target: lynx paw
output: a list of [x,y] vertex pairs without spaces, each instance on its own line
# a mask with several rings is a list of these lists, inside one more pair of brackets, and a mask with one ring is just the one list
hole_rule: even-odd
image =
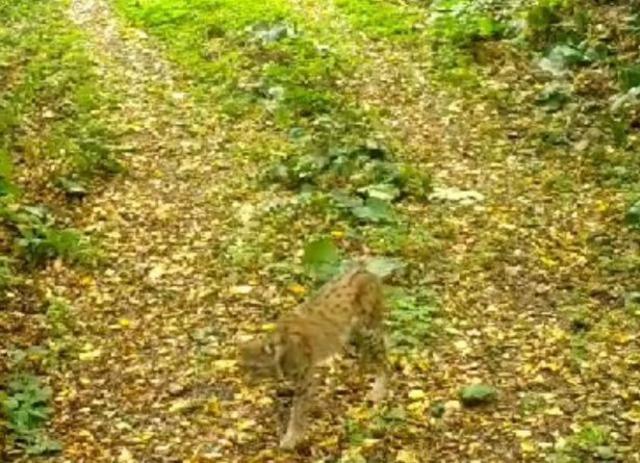
[[383,400],[386,396],[387,392],[386,385],[386,381],[382,378],[376,378],[371,390],[367,395],[367,400],[377,403]]
[[295,448],[298,442],[299,438],[297,434],[293,432],[288,431],[281,439],[280,444],[280,448],[286,450],[291,450]]

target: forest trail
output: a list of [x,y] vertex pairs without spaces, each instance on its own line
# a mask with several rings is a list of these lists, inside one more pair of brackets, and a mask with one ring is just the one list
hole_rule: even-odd
[[107,186],[106,191],[86,202],[80,222],[100,236],[107,266],[75,288],[67,282],[86,342],[79,359],[60,381],[65,387],[57,402],[56,427],[71,439],[65,443],[65,457],[73,461],[129,461],[129,445],[144,446],[143,461],[158,461],[178,453],[188,457],[198,449],[180,444],[191,435],[203,439],[202,429],[185,422],[179,413],[168,412],[177,399],[191,392],[184,389],[198,373],[196,334],[213,330],[221,341],[228,326],[220,328],[226,316],[209,303],[218,285],[221,268],[216,263],[216,246],[224,228],[218,225],[229,212],[225,198],[233,191],[228,174],[229,165],[220,148],[224,140],[215,115],[195,105],[172,67],[140,31],[125,28],[115,17],[107,0],[73,0],[70,11],[71,18],[89,33],[91,53],[99,64],[104,80],[123,94],[125,103],[119,110],[124,126],[130,129],[124,141],[134,153],[127,161],[127,173]]

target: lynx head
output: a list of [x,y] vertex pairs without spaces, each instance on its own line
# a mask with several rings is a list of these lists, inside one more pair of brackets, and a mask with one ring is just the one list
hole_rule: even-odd
[[264,335],[239,344],[238,352],[238,364],[242,371],[252,379],[260,379],[277,376],[278,372],[278,364],[276,356],[276,349],[274,343],[274,339],[268,335]]

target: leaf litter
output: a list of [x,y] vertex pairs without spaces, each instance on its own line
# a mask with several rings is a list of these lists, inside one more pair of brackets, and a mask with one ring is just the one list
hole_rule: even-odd
[[[252,333],[270,329],[268,306],[290,308],[309,291],[310,281],[285,279],[277,290],[259,266],[235,268],[222,258],[238,229],[237,221],[249,226],[266,198],[247,181],[255,174],[249,161],[228,156],[227,148],[239,138],[261,140],[261,125],[253,120],[225,126],[214,105],[203,105],[190,94],[189,82],[164,56],[157,43],[118,19],[106,0],[73,0],[70,16],[91,34],[91,48],[108,82],[127,97],[118,117],[132,130],[129,142],[136,154],[128,159],[130,174],[116,179],[100,194],[87,197],[79,222],[102,233],[108,263],[99,271],[64,268],[46,277],[42,284],[73,301],[82,331],[82,345],[52,377],[56,411],[53,429],[64,447],[57,461],[236,461],[452,461],[537,461],[574,454],[636,462],[639,454],[638,348],[637,320],[616,310],[603,314],[612,300],[625,293],[629,313],[636,309],[637,286],[604,271],[600,252],[588,241],[611,233],[620,199],[609,189],[592,185],[568,200],[547,190],[566,165],[586,170],[577,160],[513,157],[537,149],[525,140],[513,142],[508,128],[526,131],[536,126],[527,106],[511,121],[488,109],[482,95],[457,95],[430,87],[427,59],[401,44],[358,43],[369,60],[351,81],[351,90],[364,104],[386,109],[386,126],[406,143],[410,158],[438,176],[438,184],[460,186],[435,189],[429,201],[410,204],[409,220],[423,224],[436,242],[411,258],[425,260],[409,277],[411,284],[433,286],[441,300],[442,319],[434,328],[438,339],[422,349],[392,352],[396,379],[388,409],[370,409],[361,404],[361,388],[347,372],[326,379],[321,398],[323,411],[313,425],[309,446],[294,454],[279,453],[275,431],[276,402],[261,388],[248,388],[236,372],[233,347],[239,328]],[[309,249],[278,236],[289,259],[302,266],[316,264],[332,272],[340,259],[337,244],[349,237],[336,229],[331,240],[320,238]],[[397,194],[380,188],[359,211],[360,218],[384,223],[389,217],[385,202]],[[285,23],[255,30],[256,38],[266,43],[292,38],[298,32]],[[547,70],[564,76],[577,52],[560,47],[548,57]],[[333,2],[323,12],[307,2],[295,2],[298,8],[350,30]],[[507,69],[501,75],[483,76],[486,85],[496,89],[506,82],[516,92],[526,92],[518,74]],[[597,317],[588,333],[575,332],[576,323],[568,324],[562,314],[577,310]],[[391,273],[403,265],[390,258],[370,263],[382,273]],[[617,242],[622,252],[637,250],[621,237]],[[314,236],[312,225],[300,223],[305,235]],[[487,407],[462,408],[463,404],[486,403]],[[404,301],[405,306],[417,311],[418,302]],[[269,254],[267,261],[272,266],[279,258]]]

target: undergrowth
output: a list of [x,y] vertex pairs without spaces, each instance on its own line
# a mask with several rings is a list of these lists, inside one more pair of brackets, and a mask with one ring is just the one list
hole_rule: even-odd
[[[56,259],[62,264],[95,264],[98,256],[95,244],[80,230],[73,227],[70,212],[96,187],[123,169],[117,150],[119,134],[112,118],[120,97],[106,87],[88,48],[85,35],[72,24],[67,14],[68,1],[14,0],[0,2],[0,148],[0,326],[14,314],[32,315],[40,309],[42,294],[37,275],[48,262]],[[0,378],[2,415],[0,429],[3,438],[0,453],[38,455],[59,451],[61,445],[47,437],[46,429],[51,413],[51,390],[45,386],[46,379],[37,379],[32,373],[47,375],[47,368],[33,365],[20,369],[20,376]],[[12,352],[15,346],[39,341],[23,338],[20,331],[10,332],[3,325],[2,348]]]

